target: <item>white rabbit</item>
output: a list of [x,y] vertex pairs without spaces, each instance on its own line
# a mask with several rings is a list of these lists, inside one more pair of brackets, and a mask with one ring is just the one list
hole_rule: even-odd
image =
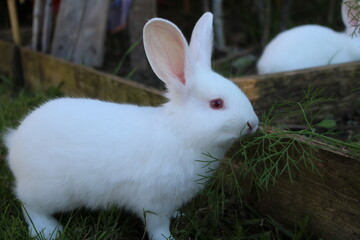
[[353,9],[349,8],[349,5],[355,6],[358,1],[350,0],[344,0],[342,4],[342,17],[346,28],[346,32],[336,32],[329,28],[317,25],[305,25],[293,28],[283,32],[277,36],[265,47],[264,51],[257,64],[257,70],[259,74],[271,73],[295,70],[326,65],[360,60],[360,35],[351,36],[359,22],[354,19],[355,13]]
[[51,215],[56,212],[69,211],[83,206],[92,209],[106,208],[112,205],[125,208],[133,212],[145,222],[149,238],[153,240],[172,238],[169,228],[171,215],[185,203],[195,196],[204,186],[196,180],[213,173],[208,168],[215,169],[219,163],[215,161],[208,166],[202,161],[211,161],[207,153],[221,160],[233,141],[243,135],[255,132],[258,125],[258,119],[248,99],[235,84],[212,71],[211,66],[212,36],[212,13],[205,13],[198,21],[193,31],[190,47],[179,29],[172,23],[163,19],[155,18],[147,22],[144,28],[144,44],[147,57],[154,72],[167,85],[169,101],[162,106],[154,107],[144,107],[106,102],[88,99],[62,98],[47,102],[29,114],[16,130],[10,130],[4,139],[8,148],[8,163],[16,179],[15,193],[23,205],[25,219],[33,236],[40,232],[48,239],[54,239],[62,227]]

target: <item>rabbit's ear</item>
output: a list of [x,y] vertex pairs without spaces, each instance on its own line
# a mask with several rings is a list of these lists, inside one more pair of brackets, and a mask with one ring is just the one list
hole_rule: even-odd
[[348,34],[352,34],[355,29],[360,23],[358,18],[357,11],[360,7],[358,1],[352,0],[343,0],[342,5],[342,10],[341,8],[342,14],[342,18],[344,23],[346,27],[346,30]]
[[188,44],[181,31],[172,23],[166,20],[158,18],[154,18],[146,23],[143,33],[144,45],[145,51],[150,64],[153,70],[158,77],[169,86],[178,85],[179,82],[183,85],[186,85],[190,69],[192,65],[190,57]]
[[211,12],[207,12],[199,19],[194,28],[192,33],[190,45],[190,49],[195,60],[204,67],[211,68],[211,59],[213,44],[213,16]]

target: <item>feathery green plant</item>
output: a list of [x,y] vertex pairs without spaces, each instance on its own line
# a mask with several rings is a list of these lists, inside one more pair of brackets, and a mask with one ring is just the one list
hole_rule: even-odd
[[343,4],[347,5],[348,9],[349,9],[347,13],[351,22],[357,22],[356,24],[353,32],[352,35],[355,36],[360,33],[360,0],[347,0],[349,1],[344,1]]
[[[134,42],[126,51],[122,57],[113,71],[113,74],[116,75],[118,74],[125,61],[128,56],[133,50],[136,47],[141,43],[141,40],[137,40],[139,41]],[[136,71],[136,67],[135,67],[124,77],[127,78],[131,78]]]
[[[315,172],[317,172],[315,161],[322,161],[316,157],[316,151],[320,148],[324,148],[324,144],[317,144],[316,140],[326,143],[330,148],[342,149],[347,148],[351,153],[360,155],[360,145],[357,143],[351,143],[339,140],[332,137],[336,124],[335,120],[328,118],[318,120],[321,110],[318,106],[333,99],[320,97],[322,92],[309,87],[304,93],[304,97],[300,101],[294,102],[286,101],[280,104],[276,104],[266,113],[262,117],[262,126],[254,137],[241,140],[237,150],[231,158],[239,158],[239,155],[243,160],[243,164],[240,170],[243,176],[251,175],[254,185],[258,188],[266,190],[269,185],[274,185],[279,177],[286,172],[291,180],[294,171],[299,171],[301,165],[307,168],[309,167]],[[305,124],[303,129],[298,130],[271,128],[276,118],[287,118],[301,115]],[[325,133],[317,133],[318,128],[328,129]],[[279,105],[282,109],[281,112],[275,112]]]

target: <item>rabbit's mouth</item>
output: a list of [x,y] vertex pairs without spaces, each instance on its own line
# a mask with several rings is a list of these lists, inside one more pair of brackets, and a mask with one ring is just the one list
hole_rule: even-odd
[[247,129],[247,133],[245,134],[253,134],[257,131],[258,127],[258,121],[252,122],[248,121],[246,124]]
[[257,130],[258,126],[257,121],[248,121],[237,126],[239,127],[235,128],[234,129],[234,124],[230,122],[229,121],[227,126],[223,126],[221,130],[222,134],[219,134],[217,137],[219,141],[227,144],[230,144],[235,141],[242,137],[242,136],[254,134]]
[[239,137],[246,135],[254,134],[257,130],[258,126],[257,123],[246,122],[246,124],[241,128],[240,133],[238,137],[241,136]]

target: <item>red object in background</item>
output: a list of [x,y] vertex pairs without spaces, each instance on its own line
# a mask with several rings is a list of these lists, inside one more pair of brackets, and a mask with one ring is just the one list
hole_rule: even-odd
[[61,0],[53,0],[52,11],[53,11],[53,15],[57,15],[57,14],[59,10]]
[[[52,5],[52,11],[53,15],[56,15],[58,13],[61,1],[62,0],[53,0]],[[33,7],[34,5],[35,0],[30,0],[30,1],[32,4]]]

